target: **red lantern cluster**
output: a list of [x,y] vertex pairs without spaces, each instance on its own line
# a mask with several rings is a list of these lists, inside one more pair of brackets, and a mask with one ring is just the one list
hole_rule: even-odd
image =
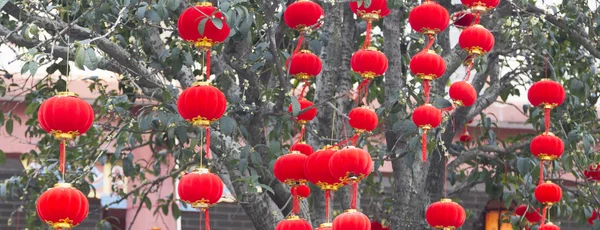
[[86,196],[70,184],[64,183],[58,183],[52,188],[43,193],[37,200],[36,207],[38,215],[42,221],[54,229],[70,229],[80,224],[87,217],[89,209],[89,204]]
[[369,153],[363,149],[349,146],[335,152],[331,158],[329,164],[330,171],[333,176],[337,178],[344,182],[360,181],[371,173],[373,169],[373,162]]
[[457,229],[461,227],[464,223],[466,219],[466,213],[464,209],[458,204],[449,199],[442,199],[441,201],[433,203],[427,208],[426,213],[426,219],[428,224],[433,227],[437,229]]
[[482,13],[497,7],[498,6],[500,1],[498,0],[461,0],[461,3],[471,10],[471,11],[479,13]]
[[459,37],[459,45],[471,55],[482,55],[490,52],[494,45],[495,41],[493,34],[489,30],[478,24],[470,26],[462,31]]
[[285,23],[291,28],[303,32],[318,28],[322,25],[322,19],[324,16],[324,12],[322,8],[319,4],[309,0],[299,0],[289,5],[286,9],[283,16]]
[[304,166],[308,158],[309,157],[298,152],[291,152],[281,156],[275,161],[274,166],[274,175],[278,180],[291,186],[296,186],[306,182],[306,177],[304,171]]
[[461,30],[462,30],[472,25],[473,25],[476,15],[472,13],[463,11],[456,13],[452,15],[452,21],[454,21],[453,25],[457,28]]
[[[300,107],[300,111],[302,111],[306,109],[308,109],[307,111],[301,112],[295,117],[296,121],[301,124],[304,125],[315,118],[317,114],[317,108],[315,107],[309,109],[309,107],[311,107],[315,104],[310,101],[305,99],[301,99],[299,100],[298,100]],[[288,108],[288,112],[293,112],[293,106],[290,104]]]
[[[366,0],[358,1],[354,1],[350,2],[350,8],[357,16],[365,21],[369,22],[378,20],[388,15],[390,11],[387,6],[387,0],[371,0],[369,5]],[[359,2],[361,3],[359,6]]]
[[556,136],[551,133],[544,133],[537,136],[531,141],[530,148],[532,155],[538,158],[542,161],[551,161],[557,159],[561,157],[564,151],[564,143],[561,138]]
[[306,161],[304,168],[307,180],[321,188],[322,190],[329,191],[334,191],[343,186],[344,185],[340,179],[332,174],[330,168],[330,161],[332,157],[339,149],[329,146],[325,146],[325,147],[317,151],[310,155]]
[[452,84],[449,89],[449,95],[453,102],[455,106],[464,106],[468,107],[472,106],[475,102],[477,98],[477,92],[471,84],[466,81],[457,81]]
[[[201,2],[194,6],[190,7],[183,11],[178,20],[178,31],[181,38],[195,45],[195,47],[203,49],[209,49],[215,45],[224,42],[230,34],[230,29],[227,25],[225,15],[221,12],[209,2]],[[201,23],[204,23],[204,31],[200,32],[199,29]],[[222,23],[215,24],[212,20],[220,20]]]
[[180,115],[185,119],[197,127],[209,127],[210,124],[220,119],[225,113],[227,105],[227,101],[225,95],[217,88],[211,85],[207,82],[197,82],[191,87],[185,89],[179,97],[177,103],[177,108]]

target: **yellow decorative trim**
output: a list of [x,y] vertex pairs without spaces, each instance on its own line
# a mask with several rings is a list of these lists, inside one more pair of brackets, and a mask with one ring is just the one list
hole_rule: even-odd
[[379,51],[376,47],[370,46],[366,48],[365,49],[365,50],[374,51]]
[[303,49],[299,51],[299,53],[312,54],[313,54],[310,50],[304,49]]
[[363,178],[364,180],[365,175],[364,174],[356,175],[352,174],[354,173],[347,172],[345,177],[341,177],[339,178],[342,184],[347,184],[349,183],[361,181]]
[[355,209],[354,209],[348,209],[343,212],[345,213],[355,213],[359,211]]
[[364,11],[359,10],[357,13],[362,16],[360,17],[365,21],[371,21],[371,22],[379,20],[382,17],[379,15],[381,12],[380,10],[369,13],[367,13]]
[[471,55],[482,55],[486,53],[486,51],[482,50],[484,49],[478,46],[474,46],[466,49]]
[[203,199],[192,202],[191,201],[183,200],[182,201],[186,203],[191,205],[194,208],[198,208],[205,209],[210,207],[209,201],[208,200],[203,198]]
[[463,104],[462,100],[453,100],[453,103],[455,106],[456,107],[464,106],[464,102]]
[[320,149],[323,150],[331,149],[334,150],[339,150],[339,147],[337,146],[329,145],[325,145]]
[[424,130],[425,131],[431,130],[433,127],[431,125],[427,124],[420,127],[420,128]]
[[211,48],[213,47],[211,46],[218,44],[217,42],[213,42],[212,39],[211,39],[204,37],[192,42],[196,48],[198,48],[207,50]]
[[210,172],[209,169],[205,168],[202,165],[201,167],[194,169],[192,173],[205,174]]
[[443,198],[439,201],[445,203],[449,202],[453,202],[451,199],[447,198]]
[[212,85],[208,82],[202,81],[196,81],[198,82],[194,82],[192,86],[209,86]]
[[316,184],[321,190],[325,190],[336,191],[341,187],[343,186],[343,184],[338,182],[339,183],[332,184],[321,182],[320,181]]
[[425,51],[430,54],[438,54],[433,50],[427,49],[429,50]]
[[73,221],[68,218],[64,219],[61,219],[57,222],[46,221],[46,224],[50,226],[53,226],[51,227],[58,230],[65,229],[70,229],[76,226],[77,225],[73,225]]
[[543,153],[542,154],[538,154],[538,156],[537,156],[540,160],[545,161],[552,161],[558,158],[555,156],[551,156],[547,154]]
[[80,135],[78,131],[75,131],[63,132],[59,130],[53,130],[49,133],[53,135],[54,135],[57,140],[71,140]]
[[475,3],[474,3],[472,7],[470,8],[473,12],[477,12],[484,13],[489,10],[493,8],[491,7],[487,7],[486,4],[480,1]]
[[364,72],[360,72],[354,71],[357,73],[362,77],[360,78],[371,80],[375,78],[376,77],[377,77],[376,73],[370,71]]
[[68,92],[64,91],[66,92],[58,92],[57,95],[59,97],[78,97],[78,95],[76,93],[72,92]]
[[559,105],[556,103],[542,103],[542,107],[545,109],[553,109],[557,107]]
[[437,29],[426,28],[426,27],[421,29],[421,33],[425,34],[426,35],[434,35],[440,33],[440,30],[436,28]]
[[283,182],[286,184],[290,186],[292,186],[302,184],[307,182],[307,180],[305,179],[296,180],[294,179],[287,179]]
[[287,217],[286,216],[286,220],[299,220],[300,218],[301,217],[291,214],[293,215],[291,215]]
[[72,184],[70,183],[58,183],[54,185],[54,188],[73,188]]
[[301,73],[294,74],[293,76],[300,80],[309,80],[315,76],[311,75],[310,75],[306,73],[301,72]]
[[195,127],[206,127],[210,126],[211,123],[218,120],[219,119],[215,119],[209,120],[206,118],[199,116],[187,121],[191,122]]
[[306,120],[297,120],[297,122],[301,125],[305,125],[309,122]]
[[327,227],[332,227],[332,223],[323,223],[319,225],[320,228]]
[[422,80],[429,80],[429,81],[433,80],[437,78],[437,76],[433,74],[426,74],[428,75],[422,74],[417,74],[416,77]]
[[199,2],[195,5],[198,6],[205,6],[203,7],[209,6],[209,7],[214,5],[210,2],[205,1],[203,2]]

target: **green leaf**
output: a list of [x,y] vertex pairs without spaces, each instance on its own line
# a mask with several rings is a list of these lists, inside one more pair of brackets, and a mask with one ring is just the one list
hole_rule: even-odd
[[172,11],[176,11],[178,8],[180,4],[180,0],[168,0],[166,4],[167,9],[171,10]]
[[143,201],[147,209],[150,210],[152,209],[152,202],[148,197],[144,197]]
[[10,135],[12,134],[13,130],[13,125],[14,121],[13,119],[9,119],[6,121],[5,128],[6,132]]
[[297,116],[300,111],[300,106],[299,102],[297,98],[292,96],[291,98],[292,104],[291,102],[292,106],[292,114],[295,118]]
[[39,102],[32,102],[26,107],[25,111],[26,115],[31,116],[36,112],[40,104]]
[[95,70],[99,67],[98,66],[99,61],[93,48],[87,48],[85,52],[86,52],[84,61],[84,65],[90,70]]
[[209,18],[203,18],[200,22],[198,26],[198,33],[199,31],[200,35],[203,35],[204,33],[206,24]]
[[161,21],[162,20],[157,10],[153,9],[146,11],[145,16],[150,20],[155,23],[157,23]]
[[443,98],[436,98],[434,101],[434,106],[439,109],[441,109],[448,108],[452,106],[452,103],[449,101]]
[[4,113],[3,111],[0,111],[0,126],[4,125],[5,118]]
[[4,151],[0,150],[0,165],[5,163],[6,161],[6,155]]
[[80,69],[83,70],[85,70],[84,66],[86,57],[86,51],[84,47],[83,46],[79,46],[76,52],[75,59],[75,66]]
[[181,212],[178,205],[174,202],[172,202],[171,206],[172,214],[173,212],[173,217],[176,219],[180,217],[181,216]]
[[224,134],[229,136],[232,135],[237,127],[237,123],[236,122],[233,118],[226,116],[224,116],[219,120],[219,124],[221,132]]
[[178,126],[175,130],[175,132],[176,136],[180,143],[187,143],[188,141],[187,128],[184,126]]
[[223,21],[219,18],[211,18],[211,20],[215,27],[220,30],[223,28]]
[[262,165],[262,158],[260,154],[261,153],[259,153],[255,151],[251,151],[250,154],[250,158],[251,156],[252,163],[259,165]]
[[517,168],[519,172],[522,176],[529,174],[530,166],[530,159],[527,158],[517,157]]

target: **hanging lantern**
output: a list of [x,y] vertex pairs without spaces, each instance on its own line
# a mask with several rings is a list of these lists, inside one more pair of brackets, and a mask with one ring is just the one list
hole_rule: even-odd
[[[218,9],[209,2],[199,2],[196,6],[187,8],[180,16],[178,20],[178,31],[180,35],[184,40],[194,44],[195,47],[205,49],[209,49],[215,45],[221,43],[226,40],[230,33],[230,29],[227,25],[225,15],[218,11]],[[222,21],[221,26],[218,26],[213,23],[214,18]],[[199,26],[201,23],[205,23],[203,33],[199,33]]]
[[528,98],[531,104],[536,107],[540,106],[546,109],[553,109],[562,104],[566,98],[566,94],[564,89],[562,85],[554,81],[547,79],[542,79],[531,86],[528,91]]
[[362,149],[353,146],[349,146],[335,152],[331,158],[329,164],[329,168],[331,173],[334,177],[339,179],[344,182],[356,181],[360,181],[371,173],[373,169],[373,163],[370,154],[366,151]]
[[498,6],[500,0],[461,0],[461,3],[474,12],[478,12],[482,13],[492,9]]
[[190,122],[197,127],[208,127],[212,122],[216,121],[222,117],[226,110],[227,102],[225,95],[217,88],[211,85],[207,82],[197,82],[191,87],[185,89],[179,97],[177,103],[177,108],[181,116],[186,120]]
[[472,55],[482,55],[491,51],[494,45],[495,41],[493,34],[488,30],[482,26],[477,24],[464,29],[461,33],[459,37],[459,45],[468,52]]
[[463,134],[459,137],[459,140],[464,143],[467,143],[471,141],[472,140],[472,136],[467,132]]
[[386,71],[388,67],[388,60],[384,53],[378,50],[374,47],[369,47],[362,49],[360,49],[352,55],[350,63],[352,71],[357,73],[364,79],[374,79],[375,77],[382,76]]
[[540,230],[560,230],[560,227],[557,226],[550,222],[543,224],[537,229]]
[[314,229],[317,230],[332,230],[333,226],[332,228],[332,223],[322,223],[324,224],[320,224],[318,228]]
[[550,206],[558,202],[559,202],[562,197],[562,189],[557,185],[549,181],[546,182],[538,185],[534,191],[534,195],[537,201],[543,204]]
[[315,77],[321,73],[322,69],[322,62],[320,58],[309,50],[300,50],[299,52],[292,54],[291,58],[288,59],[287,64],[289,70],[289,74],[300,80],[306,81],[311,79]]
[[438,109],[430,104],[427,104],[420,106],[413,111],[412,119],[416,126],[423,129],[422,140],[421,139],[422,145],[422,160],[426,163],[427,157],[427,140],[426,133],[430,130],[439,126],[441,122],[442,118],[442,112]]
[[464,223],[466,219],[466,213],[464,209],[458,204],[454,202],[450,199],[442,199],[441,201],[431,204],[427,209],[425,215],[426,215],[426,219],[429,225],[437,229],[456,229],[461,227]]
[[[300,113],[296,116],[296,121],[301,124],[303,125],[315,118],[317,114],[317,109],[318,108],[314,107],[312,108],[307,110],[306,112]],[[307,109],[309,107],[313,106],[313,103],[303,98],[302,98],[298,100],[298,101],[300,105],[300,111]],[[293,109],[291,103],[287,111],[291,113]]]
[[355,129],[357,133],[370,132],[376,128],[378,124],[378,117],[376,113],[371,109],[365,106],[355,108],[350,111],[348,115],[349,119],[349,124]]
[[530,150],[533,156],[534,156],[541,160],[546,161],[551,161],[560,158],[564,151],[564,144],[561,138],[555,136],[551,133],[544,133],[537,136],[531,141],[530,146]]
[[522,216],[526,214],[527,210],[527,206],[525,205],[521,205],[517,206],[514,210],[515,215],[520,216]]
[[290,215],[285,219],[281,221],[276,225],[275,230],[312,230],[312,226],[305,220],[295,215]]
[[274,166],[274,175],[278,180],[291,186],[300,184],[306,182],[306,177],[304,171],[304,167],[306,162],[308,158],[307,156],[295,151],[281,156],[275,161]]
[[84,133],[90,128],[94,119],[94,112],[91,106],[86,102],[78,97],[75,93],[69,92],[59,92],[57,95],[43,102],[40,106],[38,112],[38,122],[43,129],[56,137],[56,139],[63,140],[71,140]]
[[[309,195],[310,197],[311,190],[310,192],[310,187],[305,184],[302,184],[298,186],[295,186],[296,191],[297,195],[300,199],[304,199],[308,198]],[[294,189],[293,187],[292,189]]]
[[531,223],[537,223],[541,221],[542,220],[542,216],[540,213],[540,211],[538,207],[537,209],[528,211],[525,215],[525,218]]
[[221,199],[223,192],[223,182],[216,174],[210,173],[208,169],[204,168],[200,168],[195,170],[191,173],[184,175],[180,180],[178,186],[178,193],[181,200],[182,201],[189,204],[194,208],[206,209],[215,204]]
[[367,6],[366,5],[367,0],[364,0],[359,7],[358,2],[354,1],[350,2],[350,7],[352,11],[360,18],[361,18],[365,21],[376,21],[388,15],[390,11],[387,6],[387,0],[370,0],[371,4]]
[[474,104],[477,98],[477,93],[473,86],[469,83],[465,81],[457,81],[450,86],[449,91],[450,98],[452,99],[455,106],[463,106],[468,107]]
[[421,4],[415,7],[410,11],[409,16],[409,22],[413,30],[428,35],[434,35],[439,33],[446,29],[449,23],[449,14],[447,10],[436,2],[432,1],[426,1]]
[[320,21],[324,16],[324,11],[320,5],[310,0],[298,0],[287,7],[283,15],[285,23],[291,28],[297,30],[301,32],[306,31],[320,27],[322,23]]
[[424,80],[434,80],[440,77],[445,73],[446,69],[446,63],[443,58],[432,50],[426,50],[428,51],[418,53],[411,58],[409,65],[412,73],[418,78]]
[[301,153],[307,156],[310,156],[314,151],[314,149],[309,145],[304,142],[300,142],[293,144],[290,148],[290,152],[296,151]]
[[591,215],[588,219],[588,223],[591,225],[594,225],[594,223],[598,218],[599,214],[598,216],[598,210],[593,210]]
[[459,11],[461,12],[454,13],[452,16],[452,21],[454,21],[453,25],[457,28],[461,30],[462,30],[470,26],[472,26],[475,20],[476,16],[475,14],[464,11]]
[[349,209],[344,212],[336,217],[333,222],[333,230],[370,230],[371,223],[368,217],[364,214],[360,212],[355,209]]
[[330,170],[330,160],[334,154],[338,149],[333,147],[325,146],[325,147],[317,151],[310,155],[306,161],[304,168],[305,174],[307,180],[321,188],[323,190],[332,190],[334,191],[343,186],[343,184],[341,180],[333,175]]
[[600,163],[598,164],[594,164],[590,165],[588,169],[584,170],[584,175],[586,178],[586,179],[594,181],[600,181]]
[[89,204],[86,196],[70,184],[66,183],[58,183],[52,188],[43,193],[38,199],[36,204],[37,212],[41,220],[50,226],[54,229],[70,229],[80,224],[87,217],[89,209]]

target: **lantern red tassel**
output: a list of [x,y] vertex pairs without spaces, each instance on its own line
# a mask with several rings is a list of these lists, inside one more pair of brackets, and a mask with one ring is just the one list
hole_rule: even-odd
[[310,156],[314,151],[314,149],[309,145],[304,142],[297,142],[290,147],[290,152],[295,151],[299,152],[307,156]]
[[467,143],[471,141],[472,140],[472,136],[467,132],[465,133],[459,137],[459,140],[464,143]]
[[315,77],[321,73],[322,69],[322,62],[319,57],[308,50],[302,50],[296,53],[295,53],[289,58],[287,62],[287,66],[289,69],[289,74],[300,80],[305,81],[309,80]]
[[558,202],[559,202],[562,197],[562,189],[557,185],[549,181],[546,182],[541,184],[537,186],[534,192],[534,195],[537,201],[548,206],[550,206]]
[[531,142],[530,147],[531,154],[543,161],[551,161],[561,157],[564,151],[564,143],[561,138],[555,136],[551,133],[545,134],[545,133],[535,137]]
[[371,4],[367,7],[364,3],[358,6],[358,2],[354,1],[350,1],[350,7],[352,11],[360,18],[361,18],[365,21],[376,21],[388,15],[390,11],[387,6],[387,0],[371,0]]
[[227,101],[225,95],[217,88],[211,85],[207,82],[197,82],[191,87],[185,89],[179,97],[177,103],[177,108],[181,116],[186,120],[190,122],[197,127],[208,127],[213,122],[218,120],[224,115],[227,105]]
[[330,170],[330,161],[335,152],[339,150],[336,147],[326,146],[321,149],[315,152],[308,157],[304,166],[305,175],[307,180],[321,188],[323,190],[327,191],[331,190],[335,191],[339,188],[343,186],[343,182],[337,177],[332,174]]
[[[215,45],[221,43],[226,40],[230,33],[230,29],[227,24],[225,16],[215,7],[209,2],[199,2],[196,6],[187,8],[180,16],[178,20],[178,31],[182,39],[194,44],[195,47],[203,49],[209,49]],[[221,20],[222,24],[221,29],[214,24],[212,19],[207,19],[210,16]],[[206,20],[203,33],[200,33],[199,29],[199,25],[202,21]]]
[[305,220],[295,215],[290,215],[285,219],[280,222],[276,225],[275,230],[312,230],[312,226]]
[[427,146],[426,148],[427,141],[426,134],[428,130],[438,127],[440,125],[442,118],[442,111],[429,104],[425,104],[417,108],[413,113],[412,119],[416,126],[423,129],[422,140],[422,158],[425,163],[427,159]]
[[223,192],[223,182],[216,174],[210,173],[208,169],[204,168],[200,168],[183,176],[180,180],[178,186],[178,193],[181,201],[190,204],[193,208],[206,209],[215,204],[221,199]]
[[324,12],[321,6],[313,1],[307,0],[303,0],[301,1],[297,1],[289,5],[286,9],[283,16],[285,22],[289,27],[302,32],[308,31],[312,29],[317,29],[322,25],[321,20],[324,16]]
[[461,30],[473,25],[475,20],[476,16],[475,14],[463,11],[453,14],[452,19],[454,21],[453,25],[457,28]]
[[371,173],[373,169],[373,163],[370,154],[366,151],[362,149],[353,146],[349,146],[335,152],[331,158],[329,164],[329,169],[332,175],[336,178],[338,178],[345,183],[356,181],[360,181]]
[[274,166],[274,174],[276,178],[280,181],[289,185],[290,186],[294,186],[306,182],[306,177],[304,171],[304,167],[306,162],[308,158],[307,156],[298,152],[291,152],[281,156],[275,161]]
[[70,229],[80,224],[87,217],[89,209],[89,204],[86,196],[70,184],[64,183],[58,183],[52,188],[43,193],[38,199],[36,205],[38,215],[42,221],[50,226],[54,229]]
[[467,107],[472,106],[475,102],[477,98],[477,93],[473,86],[469,83],[465,81],[459,81],[452,84],[449,89],[449,94],[451,99],[452,99],[455,106],[463,106]]
[[382,76],[386,71],[388,67],[388,60],[384,53],[379,51],[374,47],[366,47],[368,48],[361,49],[354,53],[351,58],[351,69],[355,72],[359,74],[363,79],[374,79],[375,77]]
[[355,108],[348,113],[350,127],[351,125],[357,133],[370,132],[374,130],[378,124],[378,117],[376,113],[371,109],[365,106],[361,107]]
[[424,3],[415,7],[410,11],[409,16],[409,22],[413,30],[428,35],[433,35],[437,34],[446,29],[449,23],[449,13],[444,7],[433,1],[425,1]]
[[344,212],[336,217],[333,222],[333,230],[370,230],[371,224],[370,220],[366,215],[360,212],[355,209],[349,209]]
[[461,33],[459,37],[459,45],[468,52],[472,55],[482,55],[491,51],[494,45],[495,41],[493,34],[488,30],[482,26],[477,24],[464,29]]
[[461,227],[464,223],[466,219],[466,213],[464,209],[458,204],[449,199],[442,199],[441,201],[433,203],[427,208],[426,213],[426,219],[429,225],[437,229],[456,229]]
[[566,94],[564,89],[562,85],[554,81],[547,79],[542,79],[531,86],[528,91],[528,98],[531,104],[536,107],[541,106],[546,109],[553,109],[562,104],[566,98]]
[[66,142],[65,140],[61,140],[60,143],[59,163],[59,169],[62,174],[63,180],[65,179],[66,165]]

